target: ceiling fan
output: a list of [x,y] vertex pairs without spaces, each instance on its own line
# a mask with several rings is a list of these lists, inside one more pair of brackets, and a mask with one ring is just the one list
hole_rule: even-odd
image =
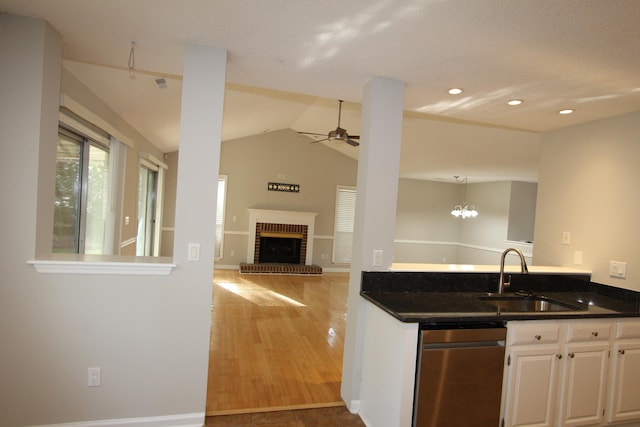
[[[339,105],[338,124],[336,129],[331,131],[326,134],[326,138],[315,141],[313,143],[325,141],[336,140],[341,140],[355,147],[359,145],[359,141],[355,141],[360,139],[359,135],[349,135],[346,130],[340,127],[341,113],[341,109],[343,100],[339,100]],[[310,132],[297,132],[301,134],[325,136],[325,134],[314,133]]]

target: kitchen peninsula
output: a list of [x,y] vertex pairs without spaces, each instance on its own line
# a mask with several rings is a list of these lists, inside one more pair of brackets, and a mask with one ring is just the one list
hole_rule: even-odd
[[[488,323],[507,327],[508,333],[505,343],[507,357],[518,349],[518,333],[525,325],[525,334],[531,333],[533,343],[526,342],[525,350],[551,350],[550,357],[540,359],[550,363],[555,376],[548,382],[549,392],[560,397],[569,387],[559,376],[570,369],[560,363],[563,351],[567,354],[562,362],[573,363],[584,359],[571,345],[584,343],[580,339],[584,324],[590,332],[586,335],[587,345],[606,348],[606,355],[614,348],[624,353],[619,339],[636,346],[626,351],[626,375],[633,378],[625,383],[614,378],[624,364],[614,357],[607,360],[596,396],[609,407],[605,415],[597,414],[598,420],[587,420],[561,424],[563,418],[572,416],[549,395],[536,390],[545,406],[544,420],[532,420],[540,414],[524,414],[512,406],[512,394],[525,385],[513,383],[513,367],[505,364],[500,416],[506,425],[608,425],[612,423],[640,421],[640,397],[621,399],[632,381],[640,380],[640,293],[590,282],[590,272],[558,267],[529,267],[529,274],[520,274],[519,266],[506,266],[505,273],[511,276],[511,287],[498,300],[511,298],[520,299],[543,298],[565,305],[570,309],[521,311],[494,304],[496,300],[486,299],[488,295],[495,295],[498,287],[499,266],[426,265],[422,264],[396,264],[388,271],[362,272],[361,295],[366,301],[366,328],[363,345],[367,357],[363,364],[361,416],[370,426],[411,426],[413,422],[414,399],[420,332],[426,329],[475,327]],[[529,424],[521,418],[533,417]]]

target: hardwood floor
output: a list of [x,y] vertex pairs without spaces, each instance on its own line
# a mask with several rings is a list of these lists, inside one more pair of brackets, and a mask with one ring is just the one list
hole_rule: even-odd
[[349,273],[325,273],[321,276],[257,275],[240,275],[236,270],[215,270],[214,277],[211,336],[207,404],[207,415],[232,414],[306,408],[318,408],[344,405],[340,397],[340,387]]

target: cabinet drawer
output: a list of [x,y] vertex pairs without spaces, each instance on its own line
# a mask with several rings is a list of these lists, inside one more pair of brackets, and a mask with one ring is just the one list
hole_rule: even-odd
[[612,323],[610,322],[600,322],[580,321],[582,322],[570,323],[567,326],[567,342],[586,341],[605,341],[610,339]]
[[640,321],[632,321],[630,322],[618,322],[617,325],[615,338],[619,339],[640,338]]
[[535,325],[518,325],[514,326],[508,330],[508,345],[524,345],[550,343],[559,342],[560,326],[557,324],[537,324]]

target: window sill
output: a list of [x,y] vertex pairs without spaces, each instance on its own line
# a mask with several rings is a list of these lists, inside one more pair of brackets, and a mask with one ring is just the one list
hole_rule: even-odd
[[127,275],[169,275],[176,266],[170,257],[145,257],[102,255],[55,254],[45,258],[27,261],[27,264],[33,265],[38,273],[71,274]]

